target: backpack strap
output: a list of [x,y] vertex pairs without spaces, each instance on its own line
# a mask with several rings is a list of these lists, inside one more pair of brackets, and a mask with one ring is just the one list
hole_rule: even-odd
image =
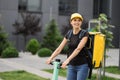
[[85,32],[85,30],[81,30],[81,32],[79,34],[79,39],[81,39]]
[[70,37],[72,36],[72,30],[69,30],[68,33],[68,41],[70,41]]

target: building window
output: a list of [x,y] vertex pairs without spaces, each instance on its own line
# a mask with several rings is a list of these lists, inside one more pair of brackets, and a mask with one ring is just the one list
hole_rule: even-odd
[[77,12],[78,10],[78,0],[59,0],[59,15],[69,15],[74,12]]
[[100,15],[99,14],[103,12],[103,0],[94,0],[93,7],[93,17],[96,18]]
[[34,12],[41,12],[41,0],[19,0],[19,3],[18,10],[21,11]]

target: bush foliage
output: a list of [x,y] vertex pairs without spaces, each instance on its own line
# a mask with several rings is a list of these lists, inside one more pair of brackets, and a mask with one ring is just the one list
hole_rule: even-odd
[[8,46],[9,48],[10,44],[7,38],[8,36],[8,34],[4,31],[2,26],[0,26],[0,57],[4,49],[5,50]]
[[52,54],[52,50],[51,50],[47,48],[43,48],[39,50],[38,51],[37,53],[39,57],[47,57],[51,55]]
[[37,39],[32,39],[27,43],[26,48],[26,50],[32,53],[33,55],[37,53],[36,52],[40,49],[40,44]]
[[3,51],[1,55],[2,58],[7,58],[18,57],[19,55],[19,54],[16,48],[10,47],[9,47],[4,50]]

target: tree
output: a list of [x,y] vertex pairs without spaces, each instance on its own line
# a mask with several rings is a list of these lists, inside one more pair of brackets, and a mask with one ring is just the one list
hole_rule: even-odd
[[[106,57],[106,50],[107,50],[112,47],[113,47],[112,42],[111,44],[113,37],[113,33],[111,32],[111,28],[114,28],[114,26],[109,24],[109,21],[106,15],[107,14],[101,13],[97,19],[95,19],[101,22],[101,25],[99,26],[98,25],[94,28],[91,30],[94,32],[99,31],[99,27],[100,27],[101,33],[102,33],[106,36],[105,45],[105,49],[104,60],[104,64],[103,68],[105,67]],[[103,74],[104,77],[105,75],[105,69],[104,68]]]
[[43,40],[42,47],[48,48],[52,50],[55,50],[56,46],[57,48],[62,39],[62,37],[57,27],[57,25],[54,19],[52,20],[51,20],[46,29],[46,32],[44,38],[43,36]]
[[[109,24],[109,20],[108,20],[106,15],[102,13],[101,13],[98,18],[97,21],[98,19],[101,23],[100,30],[101,28],[101,33],[103,33],[106,37],[106,43],[105,41],[106,45],[106,49],[108,49],[112,47],[113,47],[112,42],[111,44],[113,37],[113,33],[111,32],[111,28],[114,28],[114,26]],[[98,27],[100,26],[96,26],[93,30],[94,31],[100,31],[98,30],[99,28]]]
[[26,46],[26,40],[27,36],[32,35],[37,35],[35,34],[41,31],[41,25],[40,24],[41,18],[37,16],[32,14],[22,13],[21,14],[21,15],[23,22],[18,22],[17,19],[13,25],[14,29],[15,27],[15,32],[13,32],[13,34],[18,35],[20,34],[23,35],[25,44]]

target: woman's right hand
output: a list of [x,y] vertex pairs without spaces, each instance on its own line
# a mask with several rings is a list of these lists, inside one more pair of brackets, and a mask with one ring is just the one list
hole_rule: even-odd
[[46,62],[46,64],[50,64],[52,61],[51,57],[50,59],[49,57]]

